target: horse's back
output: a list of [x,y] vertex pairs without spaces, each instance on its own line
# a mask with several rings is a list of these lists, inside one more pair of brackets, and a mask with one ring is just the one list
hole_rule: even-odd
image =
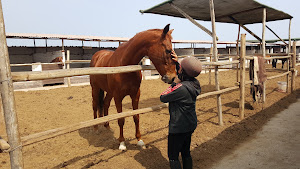
[[90,63],[90,67],[103,67],[107,66],[107,61],[108,63],[109,58],[114,52],[115,51],[107,50],[101,50],[97,52],[92,56],[92,58]]

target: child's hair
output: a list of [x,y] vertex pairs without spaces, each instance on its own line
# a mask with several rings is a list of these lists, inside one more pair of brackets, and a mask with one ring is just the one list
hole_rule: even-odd
[[183,68],[182,71],[182,72],[178,74],[178,78],[182,81],[190,81],[194,79],[194,77],[189,76]]

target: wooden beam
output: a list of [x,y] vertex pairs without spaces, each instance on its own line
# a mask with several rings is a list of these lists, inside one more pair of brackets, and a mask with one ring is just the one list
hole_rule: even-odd
[[[277,56],[273,56],[275,57],[268,57],[263,59],[268,60],[279,59],[290,58],[292,57],[290,56],[279,56],[281,57]],[[253,56],[245,56],[245,58],[249,60],[253,60]],[[261,55],[256,55],[256,54],[254,55],[259,56]]]
[[[22,137],[22,146],[26,146],[38,142],[52,138],[58,136],[68,133],[76,131],[83,128],[90,127],[96,125],[102,124],[106,122],[112,121],[121,118],[129,117],[134,115],[141,114],[149,113],[151,112],[160,110],[168,107],[168,103],[163,103],[165,104],[162,104],[146,108],[135,110],[130,111],[116,114],[113,114],[99,118],[87,121],[81,122],[71,125],[54,129],[49,130]],[[207,97],[213,96],[229,92],[235,90],[239,88],[238,86],[235,86],[227,88],[217,91],[215,91],[202,94],[197,97],[197,100],[203,99]]]
[[51,70],[47,71],[35,72],[14,72],[12,73],[12,77],[13,81],[22,81],[35,80],[39,80],[57,78],[65,77],[78,76],[84,75],[99,74],[108,74],[125,73],[138,71],[149,68],[149,66],[139,65],[132,65],[132,66],[112,67],[96,67],[67,69]]
[[291,23],[292,19],[289,20],[289,24],[288,37],[289,41],[288,52],[286,53],[291,53]]
[[246,46],[246,34],[242,34],[241,37],[241,43],[240,60],[240,94],[239,111],[239,115],[240,119],[244,119],[244,115],[245,97],[245,64]]
[[267,28],[280,40],[286,45],[288,45],[288,43],[287,43],[274,32],[270,27],[266,25],[266,29]]
[[[209,30],[197,22],[190,16],[178,7],[172,3],[170,3],[170,5],[185,17],[198,27],[208,34],[212,37],[213,35],[213,33]],[[218,41],[218,36],[217,39]]]
[[[236,54],[239,55],[239,46],[240,32],[241,25],[239,24],[238,34],[236,48]],[[236,80],[238,83],[239,81],[239,69],[238,71],[239,64],[237,64]]]
[[258,40],[261,42],[262,42],[262,39],[259,37],[245,26],[244,25],[239,23],[239,21],[237,21],[234,17],[230,16],[228,17],[230,18],[237,24],[238,24],[245,30],[253,36]]
[[[139,65],[131,65],[131,66],[109,67],[97,67],[81,68],[50,70],[43,71],[39,72],[31,72],[27,71],[23,72],[12,72],[12,79],[14,82],[21,81],[41,80],[48,79],[67,77],[86,75],[103,74],[109,74],[126,73],[138,71],[143,70],[153,70],[155,66]],[[236,61],[218,62],[202,62],[202,65],[206,65],[217,66],[235,64],[239,62],[238,60],[234,60]],[[57,63],[50,63],[53,64],[62,64],[59,62]]]
[[[212,29],[213,43],[213,50],[214,62],[218,62],[218,58],[217,43],[216,33],[215,18],[214,4],[213,0],[211,0],[209,1],[210,7],[210,13],[212,25]],[[218,115],[219,125],[223,125],[222,111],[221,94],[217,95],[217,103]],[[220,89],[219,83],[219,79],[218,75],[219,73],[217,65],[215,68],[215,83],[216,91],[219,91]]]
[[10,164],[12,169],[20,169],[24,168],[21,143],[19,132],[18,120],[16,110],[15,100],[13,88],[13,83],[11,78],[11,74],[10,63],[7,44],[6,37],[3,13],[1,0],[0,1],[0,86],[4,115],[7,135],[8,137],[8,142],[12,150],[9,152],[10,158]]
[[[263,12],[262,25],[263,25],[262,30],[262,50],[263,58],[266,58],[266,48],[265,35],[266,19],[266,8],[263,8]],[[263,85],[263,93],[262,98],[263,104],[266,100],[266,82],[264,82]]]
[[214,62],[201,62],[203,66],[204,65],[217,66],[221,66],[234,64],[239,63],[239,60],[235,60],[233,61],[226,61],[218,62],[220,61]]
[[[212,63],[212,57],[210,56],[213,56],[213,49],[211,46],[210,50],[210,54],[209,63]],[[210,68],[209,71],[209,85],[213,84],[210,82],[212,82],[211,77],[211,72],[212,72]],[[206,65],[205,63],[204,65]],[[203,64],[203,63],[202,62],[202,64]],[[215,68],[214,67],[214,69],[215,69]]]
[[296,53],[296,41],[294,41],[293,44],[293,48],[292,67],[291,65],[292,70],[291,85],[291,92],[294,92],[296,88],[295,84],[296,86],[295,80],[296,82],[296,74],[295,70],[296,66],[296,56],[297,58]]
[[163,104],[151,107],[140,109],[114,114],[91,120],[82,122],[67,126],[49,130],[43,132],[37,133],[23,137],[22,138],[22,145],[25,146],[51,138],[62,135],[68,133],[76,131],[80,129],[97,125],[114,120],[118,120],[117,119],[145,113],[156,111],[168,107],[168,106],[167,102]]
[[277,78],[288,75],[291,71],[287,71],[289,72],[286,72],[282,74],[269,77],[267,77],[267,80],[269,80]]
[[[69,71],[70,67],[70,62],[69,64],[70,60],[70,50],[67,50],[67,62],[63,63],[66,64],[67,64],[67,68]],[[70,77],[67,77],[67,83],[68,87],[71,87],[71,82]]]

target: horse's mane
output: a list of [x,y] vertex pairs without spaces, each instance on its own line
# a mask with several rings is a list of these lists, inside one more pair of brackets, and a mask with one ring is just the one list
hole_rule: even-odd
[[[138,33],[134,36],[127,42],[121,44],[119,47],[126,47],[132,43],[132,41],[134,41],[140,38],[146,39],[150,40],[148,39],[157,39],[157,40],[161,37],[163,30],[161,29],[148,29],[150,30],[143,31]],[[166,36],[170,38],[172,41],[172,36],[170,34],[166,34]]]

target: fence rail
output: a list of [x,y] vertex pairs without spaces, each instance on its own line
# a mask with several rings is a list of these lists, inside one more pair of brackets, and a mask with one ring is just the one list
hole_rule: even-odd
[[[135,65],[131,66],[111,67],[93,67],[87,68],[65,69],[44,71],[30,72],[13,72],[9,78],[13,81],[19,81],[38,80],[56,78],[76,76],[96,74],[108,74],[125,73],[143,70],[151,70],[155,68],[153,66]],[[127,117],[139,114],[142,114],[159,110],[168,107],[168,104],[162,104],[151,107],[130,111],[111,115],[100,118],[82,122],[63,127],[58,128],[49,130],[42,132],[22,137],[20,142],[13,146],[13,151],[19,147],[28,145],[44,140],[68,133],[84,128],[92,126],[97,125],[124,117]],[[238,85],[220,90],[210,92],[199,95],[196,99],[202,99],[207,97],[216,95],[219,96],[224,93],[239,89],[244,89],[240,90],[241,94],[240,100],[240,118],[244,118],[243,111],[243,101],[245,96],[241,93],[245,91],[244,90],[246,84],[252,83],[252,81],[245,81],[245,68],[243,65],[240,69],[242,79]],[[296,51],[294,48],[292,55],[284,56],[281,54],[269,59],[289,58],[293,56],[291,60],[292,64],[291,69],[284,73],[267,78],[267,80],[278,78],[284,76],[288,76],[291,72],[292,74],[291,92],[295,88],[293,87],[295,80],[295,65],[300,65],[296,63]],[[245,59],[253,59],[253,57],[245,56],[245,49],[243,49],[238,60],[231,61],[213,62],[202,62],[203,65],[212,66],[219,66],[235,64],[245,65]],[[65,62],[66,63],[78,63],[83,61],[74,60]],[[42,63],[45,64],[61,64],[61,62],[56,63]],[[22,64],[22,66],[28,66],[34,64]],[[245,42],[240,44],[245,48]],[[222,123],[222,118],[219,117],[219,125],[221,120]],[[87,60],[83,63],[87,63],[90,61]],[[218,71],[218,67],[214,70]],[[21,66],[19,65],[12,65],[13,66]],[[4,103],[8,102],[8,98],[5,102]],[[241,37],[245,38],[245,35]],[[9,100],[13,100],[10,97]],[[218,115],[221,116],[222,114]]]

